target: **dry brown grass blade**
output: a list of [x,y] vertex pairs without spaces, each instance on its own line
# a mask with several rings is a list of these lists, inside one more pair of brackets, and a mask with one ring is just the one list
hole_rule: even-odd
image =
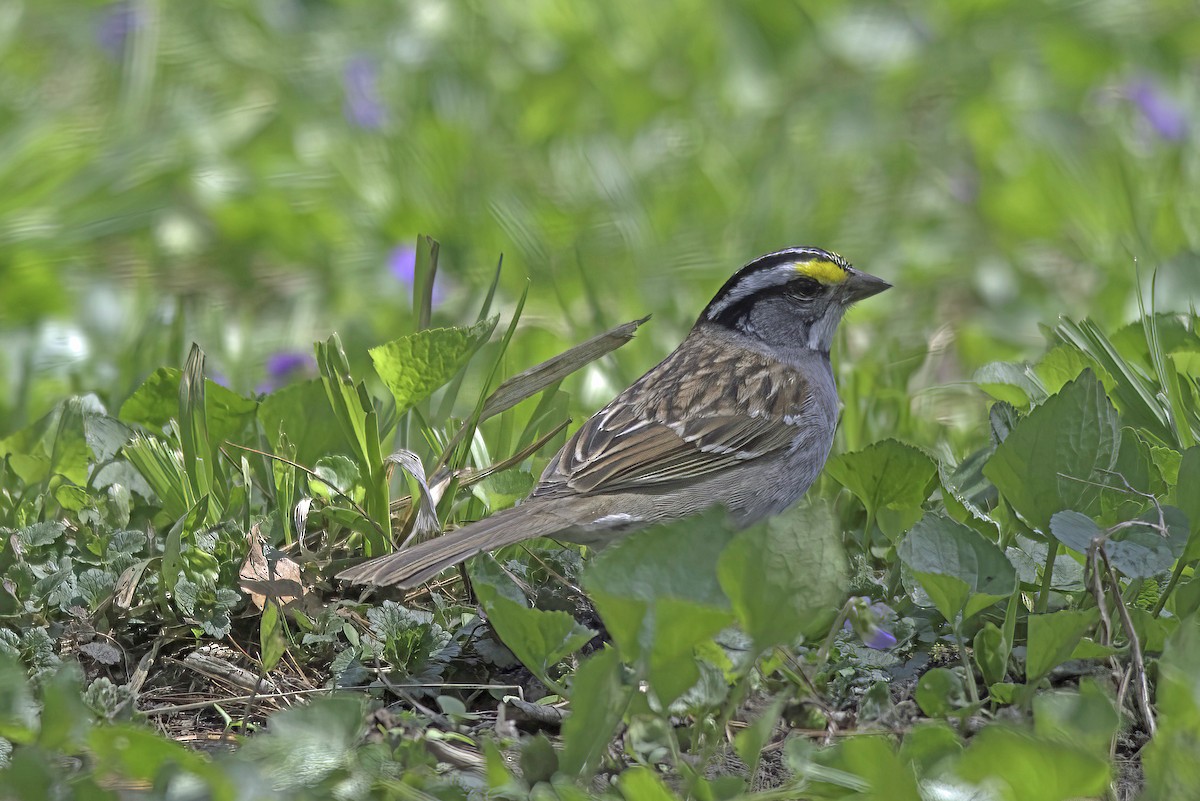
[[504,381],[486,400],[480,417],[481,421],[504,411],[625,344],[632,338],[637,328],[649,319],[648,316],[615,327],[567,350]]

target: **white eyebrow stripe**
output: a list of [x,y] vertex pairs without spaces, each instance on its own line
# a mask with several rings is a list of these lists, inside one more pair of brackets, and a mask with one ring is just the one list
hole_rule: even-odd
[[738,282],[725,297],[709,306],[708,319],[714,319],[732,305],[751,295],[768,288],[783,285],[797,277],[793,263],[787,262],[768,269],[751,273]]

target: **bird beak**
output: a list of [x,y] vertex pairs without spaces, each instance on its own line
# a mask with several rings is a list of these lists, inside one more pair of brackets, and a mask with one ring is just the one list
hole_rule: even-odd
[[847,303],[852,303],[860,301],[880,293],[892,287],[890,283],[877,277],[855,269],[843,286],[843,292]]

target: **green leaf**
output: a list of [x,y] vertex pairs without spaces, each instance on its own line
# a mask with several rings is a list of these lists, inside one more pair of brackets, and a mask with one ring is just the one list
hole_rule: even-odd
[[948,668],[933,668],[922,675],[913,694],[914,699],[927,717],[938,718],[952,716],[968,704],[963,683],[958,674]]
[[998,546],[975,531],[948,518],[930,513],[918,522],[899,545],[898,552],[901,561],[915,576],[945,618],[952,622],[961,611],[965,619],[1012,593],[1016,587],[1017,579],[1015,570]]
[[37,421],[0,441],[0,461],[7,459],[14,473],[28,485],[38,484],[54,475],[62,475],[74,484],[83,485],[88,481],[88,464],[91,455],[86,436],[88,418],[101,414],[103,410],[94,396],[71,398],[60,402],[49,412]]
[[713,510],[705,514],[634,534],[598,554],[585,570],[582,581],[623,658],[636,666],[660,702],[667,705],[699,680],[699,671],[692,652],[734,619],[717,577],[717,563],[722,550],[733,536],[722,510]]
[[606,648],[594,654],[576,669],[570,691],[571,713],[562,726],[563,748],[559,760],[561,772],[570,776],[587,777],[596,767],[612,739],[629,703],[633,689],[623,681],[621,660],[615,649]]
[[1106,758],[1111,741],[1119,726],[1121,718],[1107,692],[1092,679],[1085,679],[1080,682],[1078,690],[1069,692],[1059,691],[1036,694],[1033,700],[1035,731],[1038,735],[1080,745],[1093,754]]
[[1200,559],[1200,444],[1187,449],[1183,454],[1180,461],[1175,492],[1175,504],[1186,517],[1190,528],[1190,533],[1184,557],[1185,561]]
[[1102,796],[1111,776],[1107,759],[1068,743],[1033,735],[997,724],[986,726],[975,736],[955,768],[955,773],[968,781],[986,785],[1004,801],[1060,801]]
[[37,736],[39,725],[39,705],[34,699],[23,667],[16,659],[15,652],[12,657],[0,650],[0,737],[18,744],[26,744],[34,742]]
[[268,672],[274,669],[286,651],[286,641],[284,637],[282,618],[277,604],[272,601],[268,601],[262,610],[260,621],[260,659],[263,671]]
[[290,794],[303,788],[306,793],[327,777],[348,769],[355,761],[354,751],[364,726],[364,709],[361,699],[349,697],[314,698],[311,703],[292,707],[272,715],[267,731],[247,740],[234,757],[234,761],[250,767],[274,786],[275,792]]
[[1108,391],[1115,385],[1112,378],[1098,366],[1096,362],[1076,348],[1066,345],[1056,345],[1045,354],[1034,368],[1034,372],[1046,391],[1051,394],[1058,393],[1066,384],[1075,379],[1087,369],[1095,373]]
[[[208,797],[218,801],[232,801],[239,796],[234,779],[206,755],[191,750],[145,726],[128,724],[120,724],[93,728],[90,734],[89,750],[98,775],[113,775],[142,782],[149,786],[167,774],[191,774]],[[272,716],[272,728],[279,716]],[[314,701],[312,706],[317,706],[324,701]],[[294,710],[287,710],[279,715],[287,714]]]
[[1002,630],[988,621],[976,634],[973,640],[974,657],[986,685],[1002,682],[1007,672],[1007,664],[1012,645],[1005,640]]
[[1156,704],[1158,715],[1158,731],[1143,751],[1142,763],[1146,780],[1145,800],[1150,801],[1170,801],[1191,797],[1200,783],[1200,687],[1196,680],[1196,667],[1200,662],[1200,618],[1193,616],[1184,621],[1168,641],[1158,665]]
[[902,763],[914,765],[918,775],[931,775],[939,763],[955,759],[962,753],[963,745],[955,731],[943,721],[918,721],[903,738],[898,755]]
[[1028,617],[1027,628],[1026,683],[1031,684],[1038,682],[1054,668],[1071,658],[1072,653],[1084,634],[1098,622],[1098,611],[1093,608],[1085,610],[1063,610],[1045,614],[1033,614]]
[[1188,542],[1188,522],[1183,513],[1175,507],[1167,506],[1161,508],[1163,522],[1167,527],[1166,537],[1159,530],[1160,519],[1158,511],[1153,509],[1139,516],[1137,520],[1148,525],[1128,527],[1114,533],[1106,545],[1106,550],[1113,566],[1126,576],[1132,578],[1147,578],[1168,571],[1179,557],[1183,555]]
[[[120,420],[145,426],[159,433],[171,419],[176,419],[179,414],[182,371],[175,368],[159,368],[147,378],[122,405],[118,416]],[[241,441],[238,435],[253,421],[257,408],[257,403],[205,378],[204,385],[205,407],[209,434],[213,443],[218,445],[227,440]]]
[[670,790],[659,776],[649,768],[642,766],[636,766],[622,771],[616,783],[625,801],[676,801],[679,797]]
[[539,734],[525,742],[521,750],[519,762],[523,778],[531,786],[540,782],[549,782],[558,769],[558,755],[550,741],[543,733]]
[[847,594],[848,569],[837,525],[827,504],[806,502],[781,515],[739,533],[725,549],[718,562],[718,575],[721,587],[732,603],[739,622],[760,654],[775,645],[791,645],[800,635],[815,636],[826,632]]
[[60,751],[69,754],[77,753],[83,747],[91,727],[91,713],[82,701],[81,694],[82,675],[78,665],[64,665],[43,680],[42,692],[43,706],[41,714],[41,728],[38,739],[39,746],[48,751]]
[[1079,553],[1086,555],[1089,551],[1094,540],[1103,539],[1104,533],[1091,518],[1078,512],[1068,510],[1054,514],[1051,519],[1050,530],[1053,536],[1063,545]]
[[999,446],[983,471],[1018,513],[1032,525],[1046,533],[1055,512],[1073,508],[1086,514],[1095,513],[1101,489],[1110,480],[1108,473],[1116,463],[1120,437],[1116,413],[1094,374],[1087,371],[1025,417]]
[[295,448],[294,461],[309,466],[322,457],[344,449],[343,439],[339,431],[337,419],[330,407],[323,383],[318,378],[287,385],[263,398],[259,406],[257,416],[274,453],[282,456],[282,439],[284,435]]
[[[215,499],[214,488],[214,442],[210,439],[206,406],[206,398],[204,372],[205,354],[194,342],[180,377],[178,400],[179,437],[184,468],[196,496],[209,495]],[[220,516],[220,508],[216,512]]]
[[[865,785],[863,797],[873,799],[886,799],[890,801],[922,801],[922,796],[911,766],[898,758],[889,741],[882,737],[852,737],[842,742],[836,750],[824,757],[830,763],[826,769],[835,776],[824,776],[814,771],[805,771],[814,779],[832,779],[837,775],[855,778]],[[835,795],[822,794],[818,797],[848,798],[853,797],[840,792]],[[851,786],[853,782],[845,782],[844,786]]]
[[475,589],[491,624],[503,642],[523,664],[548,685],[554,685],[548,670],[590,640],[597,633],[577,623],[571,615],[562,611],[546,611],[527,607],[502,594],[478,572],[473,575]]
[[1016,407],[1023,409],[1028,408],[1032,402],[1039,402],[1046,397],[1046,391],[1028,365],[1005,362],[991,362],[980,367],[973,376],[973,381],[981,389],[997,400],[1009,403]]
[[398,415],[405,413],[451,379],[490,337],[498,321],[497,315],[468,328],[458,327],[423,330],[370,349],[369,354],[376,372],[395,398]]
[[933,489],[937,475],[937,466],[931,458],[916,448],[893,439],[888,439],[873,444],[860,451],[843,455],[829,462],[826,469],[829,475],[849,489],[862,501],[870,516],[875,519],[881,529],[893,542],[920,518],[922,505]]

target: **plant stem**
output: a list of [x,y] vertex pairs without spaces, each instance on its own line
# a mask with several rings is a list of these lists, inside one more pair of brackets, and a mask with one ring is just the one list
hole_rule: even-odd
[[979,699],[974,672],[969,660],[961,631],[963,620],[960,614],[957,622],[953,626],[953,631],[958,648],[961,661],[965,671],[965,677],[970,700],[972,704],[978,703]]
[[1042,582],[1036,606],[1036,612],[1041,613],[1045,612],[1048,607],[1048,602],[1052,584],[1054,562],[1057,557],[1059,545],[1057,541],[1052,541],[1048,543],[1048,548],[1046,560],[1043,570],[1043,575]]
[[1169,598],[1179,580],[1186,565],[1184,559],[1178,559],[1166,588],[1161,591],[1158,599],[1152,611],[1152,615],[1157,618],[1162,611],[1168,598]]

